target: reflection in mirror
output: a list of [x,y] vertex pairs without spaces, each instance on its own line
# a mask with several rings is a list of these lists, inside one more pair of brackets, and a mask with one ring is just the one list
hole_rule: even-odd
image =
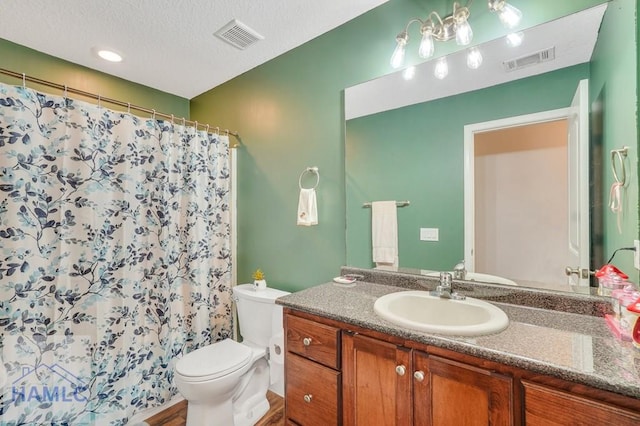
[[[570,285],[564,269],[598,269],[617,248],[632,245],[638,237],[638,180],[635,172],[625,188],[621,232],[617,230],[617,217],[609,211],[608,200],[612,179],[609,152],[623,145],[630,145],[626,166],[636,165],[637,152],[636,95],[636,42],[627,35],[636,33],[632,1],[619,0],[614,7],[598,6],[524,31],[524,39],[518,50],[509,50],[503,38],[479,46],[485,59],[478,70],[469,70],[463,62],[467,57],[463,51],[448,56],[450,75],[442,81],[433,79],[433,62],[419,65],[411,82],[402,79],[401,72],[345,89],[346,149],[347,265],[366,268],[372,267],[371,210],[362,208],[363,203],[386,200],[409,200],[411,205],[397,210],[399,266],[403,271],[428,274],[434,271],[450,271],[464,259],[466,270],[482,281],[490,274],[522,285],[562,291],[588,290],[588,280]],[[588,80],[589,139],[589,176],[585,183],[589,189],[570,192],[567,164],[574,156],[567,141],[571,124],[566,119],[575,111],[571,105],[581,80]],[[465,133],[481,135],[497,122],[546,113],[555,118],[538,120],[543,124],[564,126],[558,141],[546,133],[542,136],[502,135],[508,140],[477,148],[473,159],[465,149]],[[475,192],[474,207],[467,204],[469,177],[475,166],[476,172],[483,175],[487,184]],[[613,262],[637,281],[632,254],[619,254]],[[589,251],[586,266],[568,257],[575,242],[585,243]],[[587,209],[587,236],[580,237],[571,218]],[[470,245],[464,236],[474,226],[492,239]],[[438,241],[420,241],[420,229],[438,228]],[[477,215],[471,225],[465,223],[471,210]],[[577,207],[587,194],[590,200],[586,207]],[[526,213],[509,210],[518,204]],[[508,62],[514,70],[507,72],[502,62]],[[553,55],[539,56],[553,46]],[[535,145],[524,144],[528,137],[536,141]],[[511,162],[491,164],[509,157]],[[504,156],[496,154],[501,143]],[[504,184],[511,185],[512,193],[503,188]],[[535,54],[539,60],[523,59]],[[534,247],[533,240],[539,240],[541,247]],[[516,127],[515,121],[501,127]],[[482,157],[483,163],[476,163],[475,157]],[[486,216],[491,209],[500,213]]]

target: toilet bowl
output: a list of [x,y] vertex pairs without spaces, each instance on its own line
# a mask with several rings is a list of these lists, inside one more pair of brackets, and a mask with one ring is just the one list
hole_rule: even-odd
[[233,287],[234,299],[237,303],[240,328],[243,339],[242,343],[227,339],[200,348],[187,354],[176,362],[174,378],[176,386],[188,403],[187,426],[219,425],[224,426],[252,426],[268,411],[269,405],[266,394],[271,384],[282,383],[282,368],[270,368],[268,359],[269,343],[272,338],[282,332],[282,307],[274,304],[277,298],[290,293],[270,288],[257,290],[250,283]]

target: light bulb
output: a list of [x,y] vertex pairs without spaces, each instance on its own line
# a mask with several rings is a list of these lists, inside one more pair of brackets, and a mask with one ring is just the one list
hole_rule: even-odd
[[504,2],[503,6],[498,12],[499,18],[505,27],[509,28],[513,28],[517,26],[520,22],[522,17],[522,12],[518,9],[508,3]]
[[443,57],[437,60],[434,71],[434,76],[439,79],[444,79],[448,74],[448,64],[446,58],[447,57]]
[[467,64],[469,68],[473,69],[477,69],[481,66],[483,59],[482,55],[480,51],[477,47],[473,47],[468,50],[467,57]]
[[512,47],[516,47],[521,45],[524,37],[524,33],[522,32],[519,32],[515,33],[511,33],[506,36],[507,44]]
[[405,80],[412,80],[415,75],[415,66],[410,66],[403,70],[402,76],[404,79]]
[[428,58],[432,56],[434,52],[434,43],[432,35],[431,30],[425,30],[422,34],[422,38],[419,47],[418,53],[421,58]]
[[405,51],[405,46],[407,42],[408,38],[405,32],[398,35],[397,39],[397,44],[391,58],[391,66],[395,69],[400,67],[404,61]]
[[456,44],[463,46],[470,44],[473,38],[473,32],[466,18],[459,23],[456,24]]

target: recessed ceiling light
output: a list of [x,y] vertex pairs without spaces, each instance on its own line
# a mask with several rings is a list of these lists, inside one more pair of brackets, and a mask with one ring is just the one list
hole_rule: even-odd
[[103,49],[97,49],[96,52],[99,57],[107,61],[114,62],[121,62],[123,59],[121,55],[111,50]]

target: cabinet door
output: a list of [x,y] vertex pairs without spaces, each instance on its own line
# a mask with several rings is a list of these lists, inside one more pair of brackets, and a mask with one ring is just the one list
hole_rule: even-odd
[[640,424],[640,414],[605,403],[535,383],[523,381],[524,392],[525,422],[526,426],[573,425],[597,425],[636,426]]
[[286,377],[285,410],[290,424],[297,424],[307,426],[331,426],[340,424],[340,373],[292,353],[286,353]]
[[343,420],[345,425],[372,426],[379,425],[383,426],[406,425],[412,425],[411,376],[411,351],[393,344],[366,337],[345,332],[343,336]]
[[414,351],[414,413],[416,425],[450,426],[448,425],[485,426],[512,425],[514,421],[513,404],[513,383],[512,378],[494,373],[490,371],[447,359],[428,355],[422,352]]

